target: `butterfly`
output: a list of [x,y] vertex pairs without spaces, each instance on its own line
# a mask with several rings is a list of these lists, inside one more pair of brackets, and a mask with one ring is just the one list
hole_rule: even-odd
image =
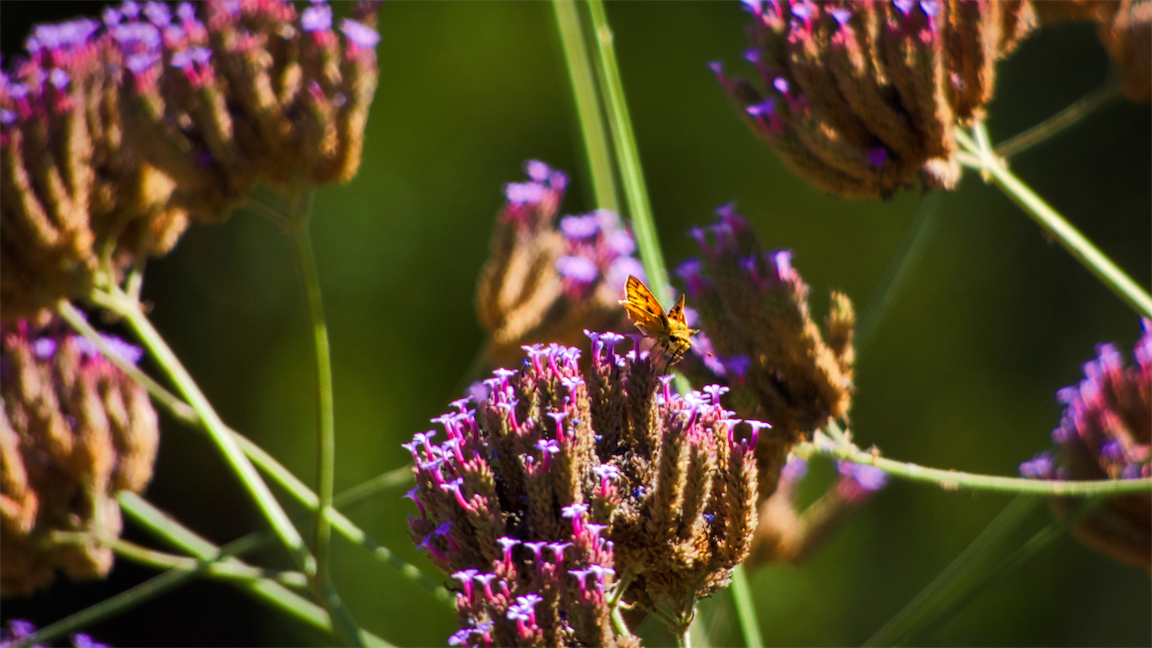
[[690,337],[698,331],[687,326],[684,311],[684,294],[667,314],[646,285],[634,276],[629,276],[626,286],[626,299],[619,302],[625,308],[640,330],[655,341],[655,347],[668,361],[664,371],[681,359],[691,346]]

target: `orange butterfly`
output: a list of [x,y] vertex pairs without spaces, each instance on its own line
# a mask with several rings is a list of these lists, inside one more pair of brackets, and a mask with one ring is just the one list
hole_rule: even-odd
[[626,299],[618,302],[625,307],[638,328],[647,336],[655,340],[655,347],[668,361],[665,371],[672,365],[681,360],[691,345],[690,338],[698,330],[688,328],[684,313],[684,294],[667,314],[646,285],[634,276],[629,276],[626,286]]

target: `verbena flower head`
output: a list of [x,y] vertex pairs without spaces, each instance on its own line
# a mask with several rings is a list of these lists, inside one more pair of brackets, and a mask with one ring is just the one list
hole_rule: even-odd
[[635,638],[613,630],[609,600],[624,586],[622,600],[653,611],[683,628],[691,621],[697,600],[728,583],[732,568],[746,558],[755,521],[756,481],[752,439],[736,439],[731,418],[712,395],[696,392],[680,396],[670,391],[670,376],[659,377],[646,352],[618,353],[621,335],[589,333],[593,345],[589,370],[580,371],[580,349],[553,344],[531,346],[519,371],[500,369],[453,406],[457,409],[433,420],[443,429],[418,434],[406,446],[413,456],[416,487],[410,494],[421,514],[408,518],[413,538],[431,561],[461,583],[457,601],[462,628],[449,643],[468,645],[631,645]]
[[614,211],[598,210],[588,214],[557,217],[568,181],[567,175],[535,160],[525,164],[529,182],[507,184],[504,189],[506,202],[498,216],[491,244],[491,255],[482,272],[477,291],[477,308],[482,325],[490,333],[486,354],[489,366],[504,366],[517,363],[523,356],[521,345],[549,341],[575,345],[581,343],[583,329],[608,330],[631,329],[618,302],[629,274],[644,278],[643,268],[634,256],[636,242]]
[[952,128],[981,115],[994,90],[994,62],[1008,53],[1035,25],[1030,3],[998,1],[899,0],[870,2],[814,2],[810,0],[745,0],[742,4],[754,17],[748,33],[753,46],[744,57],[757,68],[763,91],[742,77],[726,78],[720,62],[711,65],[740,114],[755,134],[771,146],[787,166],[821,190],[856,198],[887,197],[919,176],[928,188],[953,189],[960,174]]
[[[106,576],[114,556],[99,538],[118,537],[122,520],[113,494],[120,489],[140,493],[150,480],[159,440],[158,420],[145,389],[98,352],[94,344],[55,323],[40,331],[24,322],[0,328],[0,393],[3,397],[3,410],[0,414],[0,458],[3,468],[0,496],[0,595],[28,595],[52,582],[57,567],[75,580]],[[106,340],[123,359],[135,363],[142,351],[110,336]],[[54,531],[82,532],[90,537],[85,543],[55,542]]]
[[699,362],[683,364],[690,377],[697,385],[721,379],[731,391],[729,398],[735,411],[744,418],[772,421],[773,428],[760,434],[757,453],[761,474],[760,488],[763,499],[771,495],[785,458],[794,444],[832,420],[846,417],[851,401],[854,354],[852,339],[854,315],[850,301],[842,293],[832,292],[830,308],[822,330],[811,317],[808,304],[809,288],[791,264],[791,250],[763,251],[748,221],[729,204],[717,209],[718,221],[711,226],[692,230],[702,256],[682,263],[677,271],[698,311],[702,342],[697,354]]
[[222,1],[180,4],[174,12],[165,3],[127,4],[105,10],[103,22],[86,19],[37,26],[26,41],[27,57],[12,60],[0,74],[0,211],[0,297],[8,323],[24,317],[43,317],[59,298],[84,296],[98,282],[120,282],[124,268],[170,250],[191,219],[218,222],[258,181],[280,189],[298,180],[318,184],[349,179],[358,167],[366,117],[376,80],[374,5],[358,4],[335,35],[327,6],[315,5],[298,15],[292,3],[277,1],[242,2]]
[[[1134,349],[1136,367],[1126,367],[1123,357],[1111,343],[1097,346],[1098,357],[1084,365],[1085,378],[1078,385],[1061,389],[1056,398],[1067,406],[1058,427],[1051,433],[1056,450],[1042,453],[1020,465],[1020,473],[1028,478],[1086,480],[1147,478],[1152,476],[1152,347],[1152,321],[1143,319],[1144,332]],[[1074,528],[1074,534],[1081,542],[1118,560],[1152,571],[1152,495],[1138,494],[1110,498]],[[1053,499],[1053,506],[1061,515],[1078,504],[1073,499]]]

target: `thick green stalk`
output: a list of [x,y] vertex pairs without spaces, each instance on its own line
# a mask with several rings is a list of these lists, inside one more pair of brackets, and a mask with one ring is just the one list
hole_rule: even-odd
[[168,375],[189,405],[194,409],[201,423],[281,540],[300,568],[309,576],[315,575],[316,565],[301,536],[251,463],[241,450],[234,436],[220,418],[198,386],[136,303],[129,298],[116,286],[112,286],[110,292],[94,289],[89,296],[93,302],[123,317],[151,353],[156,362]]
[[738,618],[745,641],[745,645],[749,648],[757,648],[764,645],[758,624],[750,587],[745,570],[742,564],[736,566],[733,572],[731,586],[732,594]]
[[577,6],[574,0],[553,0],[553,7],[571,82],[582,136],[592,181],[596,207],[619,212],[619,203],[613,173],[609,142],[603,121],[595,76],[585,43]]
[[[1142,316],[1152,318],[1152,297],[1041,198],[1009,171],[989,147],[983,147],[958,128],[955,132],[960,145],[980,160],[979,170],[988,174],[996,185],[1015,202],[1038,224],[1111,290]],[[982,123],[977,123],[976,128],[980,140],[986,140],[987,136]]]
[[589,0],[594,35],[597,41],[600,67],[607,96],[607,112],[621,174],[629,215],[632,221],[639,251],[648,279],[648,285],[657,299],[666,305],[670,303],[667,272],[655,228],[634,134],[614,51],[613,38],[601,0]]
[[[350,618],[342,619],[276,583],[263,579],[240,582],[241,587],[261,600],[270,603],[304,621],[335,636],[339,633],[353,633],[353,637],[345,637],[362,646],[391,646],[387,642],[357,627]],[[162,539],[172,543],[180,549],[202,560],[212,560],[220,553],[219,548],[181,525],[172,518],[137,495],[123,490],[118,496],[121,508],[134,520]],[[229,558],[226,562],[240,562],[233,558]],[[343,606],[338,606],[336,610],[344,610]]]
[[[198,429],[204,429],[195,410],[166,390],[139,369],[116,354],[87,322],[79,311],[63,299],[56,309],[75,329],[95,344],[101,352],[122,370],[146,387],[151,396],[179,420]],[[377,558],[432,594],[440,602],[452,606],[454,598],[444,587],[370,537],[341,513],[333,509],[328,517],[334,528],[352,542],[366,548]],[[244,453],[261,470],[267,474],[291,495],[311,511],[318,510],[318,497],[300,480],[259,446],[236,431],[228,429]],[[334,498],[334,503],[353,501],[411,478],[410,470],[401,468],[372,479]]]
[[818,454],[877,467],[894,477],[920,482],[934,483],[948,490],[963,488],[992,491],[1051,496],[1109,496],[1125,494],[1152,492],[1152,478],[1108,480],[1072,481],[1026,479],[977,474],[930,468],[880,457],[879,455],[863,451],[851,444],[838,443],[823,435],[819,435],[812,443],[804,443],[797,447],[797,452]]
[[862,645],[867,646],[892,646],[899,645],[916,632],[931,618],[931,612],[957,593],[963,579],[972,573],[980,560],[987,556],[1001,540],[1018,527],[1039,502],[1037,498],[1018,494],[945,569],[900,611]]
[[318,507],[315,512],[313,552],[317,563],[317,582],[322,583],[327,578],[331,528],[328,517],[332,509],[332,500],[334,488],[335,432],[333,383],[330,348],[322,297],[319,274],[309,232],[312,192],[308,191],[307,205],[294,221],[292,233],[306,296],[306,307],[312,334],[316,375],[317,415],[317,441]]

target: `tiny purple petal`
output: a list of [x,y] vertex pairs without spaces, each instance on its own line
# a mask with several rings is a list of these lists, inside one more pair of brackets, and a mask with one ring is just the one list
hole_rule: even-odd
[[348,19],[344,19],[341,24],[340,29],[350,42],[362,48],[369,49],[374,48],[380,40],[380,36],[376,31],[357,22]]

